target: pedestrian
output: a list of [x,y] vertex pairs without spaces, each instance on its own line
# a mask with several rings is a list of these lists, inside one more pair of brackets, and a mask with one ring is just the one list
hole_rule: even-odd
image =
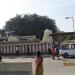
[[43,75],[43,56],[42,58],[41,54],[39,50],[37,53],[36,61],[35,59],[36,66],[35,75]]
[[29,46],[28,44],[27,49],[27,56],[30,55]]
[[0,61],[2,61],[2,55],[0,53]]
[[48,56],[49,54],[52,55],[51,50],[51,46],[48,46]]
[[52,56],[53,61],[55,58],[56,53],[56,49],[54,45],[51,50]]
[[20,47],[16,46],[16,55],[19,55],[19,48]]
[[57,42],[55,46],[56,50],[56,55],[59,61],[59,44]]
[[2,61],[2,52],[0,50],[0,61]]

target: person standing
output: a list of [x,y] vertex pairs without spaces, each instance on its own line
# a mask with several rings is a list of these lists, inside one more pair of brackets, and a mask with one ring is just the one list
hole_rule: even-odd
[[56,52],[56,48],[53,46],[51,50],[52,56],[53,61],[55,58]]
[[43,75],[43,56],[42,58],[41,54],[39,50],[37,53],[37,56],[35,62],[36,66],[35,75]]
[[56,49],[56,55],[59,61],[59,44],[57,42],[55,47]]
[[0,53],[0,61],[2,61],[2,55]]
[[48,55],[52,55],[51,52],[51,46],[48,46]]
[[29,56],[30,55],[29,44],[27,47],[27,56]]
[[19,55],[19,48],[20,47],[16,46],[16,55]]
[[0,61],[2,61],[2,53],[0,49]]

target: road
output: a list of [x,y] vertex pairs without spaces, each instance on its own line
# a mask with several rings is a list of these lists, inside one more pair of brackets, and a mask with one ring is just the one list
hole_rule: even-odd
[[[75,59],[65,59],[61,58],[61,60],[58,60],[57,58],[54,60],[52,60],[52,58],[47,57],[49,58],[44,58],[43,64],[44,70],[44,75],[75,75],[75,65],[73,66],[64,66],[64,63],[68,62],[72,62],[75,63]],[[9,62],[12,61],[10,62],[15,61],[22,61],[20,62],[31,61],[32,63],[32,67],[33,75],[34,75],[35,69],[35,58],[27,58],[23,56],[19,57],[3,57],[3,58],[2,62],[6,62],[7,61]]]

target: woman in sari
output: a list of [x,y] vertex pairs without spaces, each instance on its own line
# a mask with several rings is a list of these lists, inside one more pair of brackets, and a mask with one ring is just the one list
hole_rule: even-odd
[[43,75],[43,56],[42,58],[41,54],[39,50],[37,53],[36,61],[35,59],[36,66],[35,75]]

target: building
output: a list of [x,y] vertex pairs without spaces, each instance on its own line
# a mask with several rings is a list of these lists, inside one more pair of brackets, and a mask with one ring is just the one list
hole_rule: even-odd
[[7,42],[5,41],[10,42],[12,41],[13,42],[21,41],[19,42],[39,42],[41,41],[34,36],[36,35],[26,36],[20,36],[16,35],[14,31],[12,31],[8,32],[4,30],[0,30],[0,42]]
[[17,50],[17,48],[20,55],[23,54],[21,55],[35,54],[36,54],[37,50],[38,51],[39,49],[42,54],[47,54],[48,52],[48,45],[51,45],[47,42],[39,42],[41,41],[34,36],[36,35],[28,36],[17,36],[14,31],[8,32],[2,30],[1,32],[0,30],[0,53],[1,51],[3,55],[13,55],[11,54],[15,55]]

